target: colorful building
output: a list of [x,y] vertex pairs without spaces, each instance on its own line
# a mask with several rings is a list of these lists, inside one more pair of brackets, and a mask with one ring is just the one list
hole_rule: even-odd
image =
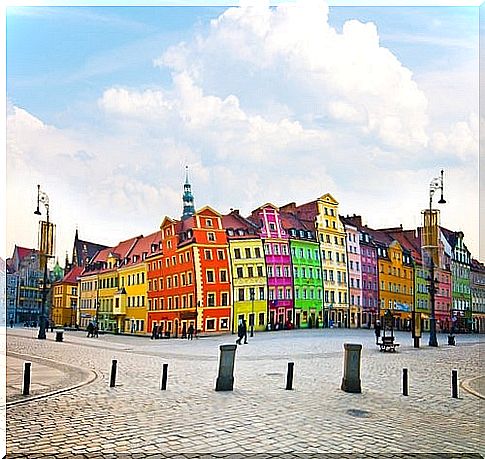
[[[232,308],[231,303],[231,290],[227,239],[222,223],[222,216],[210,207],[205,207],[191,215],[185,215],[181,221],[176,221],[166,217],[161,226],[162,253],[153,260],[150,256],[149,278],[152,284],[148,286],[151,305],[149,313],[149,324],[157,324],[166,332],[179,336],[188,330],[189,326],[193,324],[198,333],[230,332]],[[156,269],[152,270],[154,261],[161,261],[160,265],[155,265]],[[153,271],[159,272],[158,279]]]
[[259,227],[259,234],[262,240],[263,244],[267,278],[268,292],[268,309],[269,319],[268,323],[272,330],[276,329],[280,329],[291,326],[294,320],[293,285],[289,239],[288,235],[282,224],[278,208],[272,204],[268,203],[254,210],[248,218]]
[[290,238],[290,248],[294,287],[294,315],[296,328],[318,328],[323,327],[323,284],[319,246],[314,225],[309,226],[299,219],[291,210],[293,204],[285,206],[286,211],[280,209],[281,221]]
[[345,229],[346,235],[347,268],[348,272],[349,303],[350,313],[350,327],[355,328],[360,327],[362,323],[362,301],[363,297],[362,286],[362,274],[363,270],[360,243],[360,234],[357,227],[349,222],[346,218],[341,217]]
[[476,333],[485,333],[485,265],[477,260],[472,259],[471,266],[471,276],[470,283],[471,287],[472,309],[472,319],[473,323],[472,327],[472,331]]
[[268,316],[266,268],[262,241],[258,233],[259,228],[254,223],[240,215],[239,210],[234,210],[223,216],[223,225],[225,229],[229,246],[231,280],[232,284],[233,312],[232,331],[236,333],[239,321],[245,319],[248,327],[260,331],[266,328]]
[[52,300],[51,321],[57,326],[67,326],[74,327],[77,323],[78,295],[78,279],[84,268],[75,266],[71,269],[62,279],[54,283],[52,287]]
[[137,238],[135,243],[128,256],[120,265],[118,269],[119,287],[114,295],[113,315],[115,315],[116,325],[120,331],[136,334],[145,334],[147,331],[147,308],[148,304],[147,297],[148,284],[147,271],[147,258],[151,251],[154,243],[157,247],[160,240],[160,233],[159,231],[145,237],[141,236]]
[[451,262],[452,286],[452,319],[455,330],[463,332],[472,330],[472,319],[471,298],[470,277],[471,255],[464,242],[464,233],[460,231],[454,232],[440,226],[441,231],[449,246]]
[[359,236],[361,283],[362,304],[361,309],[362,316],[361,321],[362,326],[371,327],[379,316],[379,293],[378,288],[379,284],[378,279],[377,250],[376,245],[374,244],[372,235],[368,231],[366,226],[362,225],[362,217],[355,215],[341,218],[345,225],[350,225],[354,227],[358,230]]
[[324,289],[324,296],[325,312],[324,321],[326,325],[342,327],[350,327],[350,318],[348,300],[346,249],[346,235],[344,226],[338,214],[338,203],[332,195],[327,193],[316,200],[296,207],[295,214],[307,225],[314,225],[316,229],[320,248],[320,256],[322,264],[322,270]]

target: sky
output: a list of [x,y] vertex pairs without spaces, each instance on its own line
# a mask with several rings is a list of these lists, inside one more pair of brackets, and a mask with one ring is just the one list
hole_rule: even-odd
[[0,256],[11,256],[14,244],[36,248],[38,217],[34,215],[38,183],[50,198],[50,217],[57,227],[57,255],[62,266],[67,251],[71,254],[76,227],[81,239],[112,246],[131,237],[156,231],[165,216],[181,217],[183,184],[187,164],[197,209],[209,205],[223,214],[234,208],[246,215],[267,201],[279,206],[291,202],[304,203],[330,192],[339,201],[340,215],[359,214],[371,228],[402,226],[412,229],[421,224],[421,211],[429,205],[429,184],[444,168],[444,205],[440,205],[442,226],[465,232],[465,241],[473,256],[479,259],[478,94],[478,7],[330,7],[323,1],[296,1],[273,7],[263,0],[254,5],[242,1],[240,7],[78,7],[16,6],[6,9],[6,137],[6,242]]

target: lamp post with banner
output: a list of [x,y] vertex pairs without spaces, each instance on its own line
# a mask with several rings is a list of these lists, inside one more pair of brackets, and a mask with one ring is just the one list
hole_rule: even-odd
[[441,197],[438,203],[442,204],[446,203],[443,197],[443,170],[441,170],[441,177],[433,179],[430,183],[429,196],[429,209],[423,210],[424,218],[423,249],[426,251],[428,264],[430,269],[429,284],[428,289],[430,296],[430,331],[429,346],[434,347],[438,346],[436,331],[435,302],[436,284],[434,269],[435,271],[435,266],[439,265],[438,254],[438,239],[439,211],[432,208],[432,201],[434,193],[439,189],[441,192]]
[[41,202],[46,210],[46,220],[40,220],[39,225],[38,241],[41,266],[43,270],[42,297],[38,339],[46,339],[46,310],[45,312],[47,295],[48,269],[48,259],[54,256],[55,229],[55,225],[49,221],[49,199],[47,194],[40,190],[40,185],[37,185],[38,192],[37,195],[37,208],[34,214],[37,215],[41,215],[39,206]]
[[255,293],[255,289],[256,288],[252,287],[250,289],[250,297],[252,304],[252,311],[249,322],[251,322],[249,324],[251,328],[250,333],[250,337],[253,337],[254,335],[254,318],[255,320],[254,313],[254,307]]

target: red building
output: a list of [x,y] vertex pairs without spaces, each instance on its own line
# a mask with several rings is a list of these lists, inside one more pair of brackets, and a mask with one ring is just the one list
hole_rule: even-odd
[[197,212],[178,221],[166,217],[161,226],[161,252],[152,254],[147,258],[148,266],[148,321],[149,331],[155,324],[162,327],[163,332],[169,332],[173,336],[179,336],[189,329],[191,323],[199,333],[226,332],[230,330],[231,316],[230,275],[228,253],[228,244],[225,231],[222,225],[222,216],[210,207],[205,207]]

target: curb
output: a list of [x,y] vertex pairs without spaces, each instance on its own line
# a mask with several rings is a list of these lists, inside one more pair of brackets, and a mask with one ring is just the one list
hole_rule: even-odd
[[470,382],[480,378],[485,378],[485,375],[484,375],[476,377],[467,379],[462,381],[460,385],[465,391],[473,395],[482,399],[485,399],[485,395],[484,395],[477,391],[471,388],[469,384]]
[[[6,356],[10,355],[14,357],[31,360],[32,361],[37,361],[53,363],[57,366],[62,366],[69,367],[76,370],[82,370],[90,375],[84,380],[77,384],[41,394],[30,396],[27,397],[29,398],[13,400],[5,403],[6,407],[29,402],[66,392],[89,384],[95,381],[100,376],[96,370],[84,368],[56,361],[51,359],[23,354],[14,352],[7,352]],[[50,366],[47,363],[46,366]]]

